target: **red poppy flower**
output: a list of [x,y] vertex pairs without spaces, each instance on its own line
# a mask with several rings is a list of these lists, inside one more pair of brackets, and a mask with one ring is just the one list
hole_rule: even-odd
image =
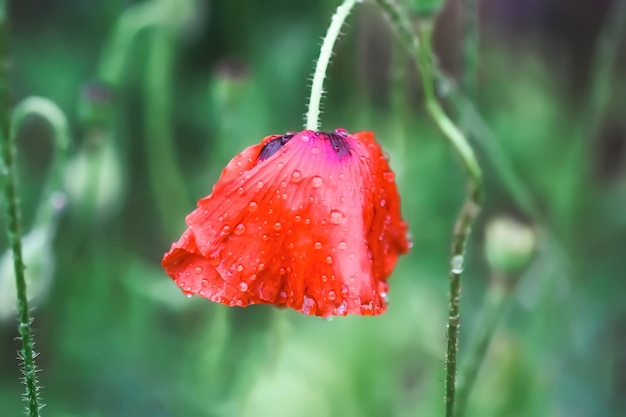
[[162,266],[185,293],[199,295],[230,306],[245,306],[253,304],[271,304],[289,307],[309,315],[378,315],[386,310],[387,279],[395,266],[398,255],[408,252],[407,225],[401,218],[399,197],[394,176],[381,149],[370,132],[350,134],[345,129],[338,129],[333,133],[307,131],[265,137],[258,145],[248,147],[226,166],[211,195],[199,200],[197,207],[186,219],[188,228],[163,258]]

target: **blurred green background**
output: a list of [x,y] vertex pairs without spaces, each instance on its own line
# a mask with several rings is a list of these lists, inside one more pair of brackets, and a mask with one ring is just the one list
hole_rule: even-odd
[[[209,190],[229,158],[266,135],[301,129],[314,60],[337,1],[154,0],[150,1],[18,0],[10,2],[13,104],[35,95],[53,101],[67,117],[56,114],[56,131],[70,141],[69,150],[56,150],[54,129],[40,116],[24,117],[17,136],[26,256],[46,417],[152,416],[442,416],[449,249],[453,224],[464,197],[464,178],[459,163],[423,109],[419,84],[411,59],[393,37],[374,3],[359,4],[337,48],[327,82],[322,127],[374,131],[392,160],[414,243],[411,253],[402,258],[390,282],[390,308],[382,317],[321,319],[271,307],[229,308],[198,297],[186,298],[159,267],[162,255],[185,228],[184,217]],[[485,121],[455,102],[456,92],[440,91],[451,116],[470,131],[485,173],[487,201],[468,248],[462,305],[461,364],[483,320],[491,287],[505,280],[506,304],[494,313],[499,321],[469,400],[467,416],[626,416],[626,123],[626,44],[623,0],[484,0],[479,2],[479,47],[473,102]],[[13,279],[4,256],[0,279],[0,416],[18,416],[22,411]],[[485,259],[485,224],[503,216],[513,217],[537,233],[537,249],[526,269],[504,275]],[[439,1],[406,1],[411,17],[436,22],[435,42],[442,67],[461,80],[466,72],[462,4],[450,0],[438,15]],[[505,231],[492,246],[504,247],[516,237]],[[29,101],[37,111],[54,112],[47,101]]]

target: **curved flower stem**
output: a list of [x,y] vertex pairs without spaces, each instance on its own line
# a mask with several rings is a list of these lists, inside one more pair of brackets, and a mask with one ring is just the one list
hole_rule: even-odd
[[333,15],[331,23],[324,38],[319,57],[317,61],[312,83],[311,91],[306,118],[305,130],[318,130],[320,126],[319,120],[321,101],[323,93],[323,86],[334,45],[339,35],[344,22],[354,6],[357,0],[344,0],[342,4],[337,9],[335,14]]
[[472,225],[480,210],[483,198],[483,189],[482,172],[472,149],[463,133],[449,118],[441,106],[435,93],[435,72],[431,47],[430,31],[423,31],[419,38],[405,14],[393,0],[377,0],[378,4],[386,13],[404,41],[410,45],[420,71],[424,93],[426,109],[433,120],[449,142],[463,164],[466,174],[468,184],[467,197],[455,225],[452,244],[451,257],[449,296],[449,313],[447,327],[446,380],[445,398],[446,417],[452,417],[454,413],[456,388],[457,359],[460,316],[461,274],[463,270],[465,248],[470,234]]
[[63,168],[67,161],[68,152],[71,141],[67,119],[64,113],[54,102],[42,97],[33,96],[25,99],[16,106],[13,111],[11,121],[11,134],[15,136],[19,130],[19,128],[26,118],[35,115],[40,117],[47,121],[52,129],[55,148],[52,163],[50,167],[47,183],[43,191],[43,195],[33,223],[33,227],[48,224],[58,213],[58,208],[53,206],[52,202],[53,194],[61,188],[63,179]]
[[26,389],[25,397],[28,411],[30,417],[39,417],[40,406],[39,387],[36,375],[34,344],[24,271],[24,266],[22,254],[20,216],[18,201],[17,177],[15,161],[16,152],[14,136],[10,130],[9,113],[9,64],[8,13],[6,0],[0,0],[0,98],[1,102],[0,111],[0,142],[2,157],[0,172],[4,181],[4,193],[6,202],[7,218],[7,233],[14,260],[14,266],[18,304],[19,333],[22,341],[22,348],[19,355],[23,362],[23,370]]

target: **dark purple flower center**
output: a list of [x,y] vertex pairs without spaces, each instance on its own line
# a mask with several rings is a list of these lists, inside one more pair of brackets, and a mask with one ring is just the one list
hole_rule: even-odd
[[[328,142],[336,153],[339,159],[342,159],[352,153],[347,138],[348,133],[343,129],[336,129],[335,132],[330,133],[324,132],[315,132],[314,135],[318,138],[323,139]],[[296,135],[292,132],[287,132],[287,133],[266,143],[261,150],[257,159],[258,162],[263,161],[269,158],[277,152]]]

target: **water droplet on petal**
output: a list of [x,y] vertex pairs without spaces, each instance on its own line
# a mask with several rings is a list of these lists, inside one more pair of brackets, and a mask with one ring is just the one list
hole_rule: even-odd
[[243,195],[245,191],[244,188],[240,187],[237,189],[237,193],[240,195]]
[[312,179],[312,187],[314,188],[318,188],[323,185],[323,180],[321,177],[317,176],[313,176]]
[[353,253],[349,253],[348,258],[350,260],[354,260],[355,258],[355,254]]
[[344,300],[336,309],[336,314],[341,316],[346,315],[347,309],[347,304]]
[[241,235],[245,233],[246,229],[245,225],[240,223],[235,227],[234,232],[237,235]]
[[259,263],[257,267],[257,270],[260,271],[264,270],[265,268],[265,264],[263,263]]
[[239,285],[240,291],[242,292],[246,292],[248,288],[248,284],[247,283],[242,281]]
[[342,222],[343,218],[343,213],[340,211],[336,210],[332,210],[330,214],[330,222],[334,224],[339,224]]
[[248,206],[248,210],[251,212],[253,212],[257,210],[258,209],[258,205],[255,201],[251,201]]
[[330,301],[334,301],[336,298],[336,292],[332,290],[328,292],[328,298]]
[[276,166],[277,169],[279,170],[283,168],[285,164],[282,162],[278,162]]
[[392,171],[388,171],[383,173],[383,178],[388,182],[393,182],[395,179],[395,173]]
[[279,222],[276,222],[274,225],[274,229],[276,230],[280,230],[282,226],[283,225]]
[[316,241],[314,245],[315,249],[319,250],[322,249],[322,243],[320,241]]
[[295,183],[299,183],[302,179],[302,175],[300,171],[296,170],[294,170],[291,177],[291,181]]
[[223,226],[222,230],[222,234],[227,234],[229,233],[231,228],[230,227],[229,225],[224,225],[226,226]]
[[239,264],[237,267],[237,271],[240,272],[244,270],[242,269],[244,269],[242,264]]
[[314,299],[309,297],[305,295],[303,301],[302,310],[305,314],[310,315],[314,314],[317,310],[317,304]]
[[257,189],[259,189],[263,188],[264,184],[263,181],[258,181],[256,185]]
[[338,244],[338,248],[341,250],[345,250],[347,247],[347,243],[343,241]]
[[381,199],[379,203],[380,205],[380,207],[385,207],[386,203],[386,200],[385,199]]
[[333,263],[333,259],[332,256],[327,256],[326,258],[326,262],[327,264],[331,264]]

